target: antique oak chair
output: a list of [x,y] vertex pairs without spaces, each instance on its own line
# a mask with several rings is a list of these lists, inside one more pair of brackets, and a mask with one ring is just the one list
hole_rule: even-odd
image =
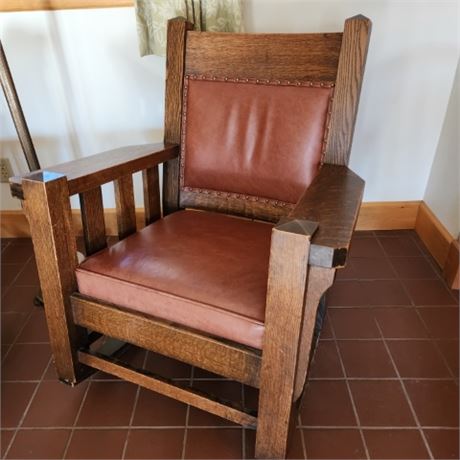
[[[336,269],[344,266],[365,183],[347,167],[371,28],[370,20],[358,15],[346,21],[343,33],[309,34],[236,34],[195,32],[183,18],[169,21],[166,84],[165,143],[121,148],[11,179],[12,194],[22,199],[31,229],[56,370],[62,381],[73,386],[98,369],[256,430],[256,458],[285,458],[290,424],[305,385],[317,309],[320,298],[332,283]],[[257,413],[188,388],[178,387],[163,377],[124,365],[109,349],[111,345],[104,337],[143,347],[260,389]],[[119,242],[107,249],[101,185],[114,181]],[[69,197],[79,194],[87,260],[77,265],[76,244]],[[145,228],[137,232],[132,173],[143,171]],[[163,163],[163,192],[160,196],[158,165]]]

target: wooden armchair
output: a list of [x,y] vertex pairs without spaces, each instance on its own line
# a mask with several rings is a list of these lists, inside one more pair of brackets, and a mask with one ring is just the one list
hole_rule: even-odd
[[[345,21],[344,33],[312,34],[227,34],[194,32],[186,21],[177,17],[168,24],[165,143],[121,148],[10,180],[13,194],[22,199],[30,224],[56,369],[61,380],[73,386],[98,369],[244,425],[256,428],[256,458],[285,458],[289,428],[305,384],[317,308],[320,298],[333,282],[335,270],[344,266],[365,183],[347,168],[371,26],[370,20],[360,15]],[[97,348],[102,336],[133,344],[197,366],[260,389],[258,414],[172,383],[166,379],[122,364],[109,350],[110,341]],[[113,181],[115,188],[119,242],[107,249],[101,185]],[[87,259],[78,266],[69,197],[79,193]],[[146,227],[137,232],[132,174],[142,170]],[[160,194],[158,165],[163,163],[163,195]]]

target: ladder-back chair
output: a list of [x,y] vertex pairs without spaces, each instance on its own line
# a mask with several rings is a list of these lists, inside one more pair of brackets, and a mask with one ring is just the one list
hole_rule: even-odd
[[[347,167],[372,23],[360,15],[346,20],[343,33],[307,34],[238,34],[197,32],[181,17],[168,22],[168,35],[164,143],[121,148],[11,179],[11,191],[21,199],[30,224],[56,369],[60,380],[73,386],[98,369],[256,430],[256,458],[285,458],[289,429],[305,385],[318,303],[333,282],[335,270],[344,266],[365,183]],[[258,413],[174,384],[163,377],[127,366],[110,353],[110,342],[100,338],[108,337],[154,351],[259,389]],[[101,185],[114,181],[119,242],[107,248]],[[79,194],[87,260],[77,264],[76,243],[69,198]],[[145,228],[137,231],[132,174],[141,170],[143,175]],[[163,192],[160,196],[158,165],[163,163]]]

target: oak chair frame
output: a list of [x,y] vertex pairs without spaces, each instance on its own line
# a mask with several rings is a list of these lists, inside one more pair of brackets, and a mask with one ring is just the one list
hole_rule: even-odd
[[[305,386],[318,302],[333,282],[336,269],[344,266],[363,193],[364,182],[347,168],[371,28],[370,20],[360,15],[346,20],[343,34],[221,34],[194,32],[183,18],[175,18],[168,23],[168,41],[164,143],[120,148],[12,179],[11,192],[21,199],[30,225],[56,369],[60,380],[74,386],[96,370],[104,371],[248,427],[256,427],[256,458],[282,458],[286,456],[289,428]],[[136,224],[132,174],[142,170],[146,225],[183,207],[212,210],[275,222],[271,242],[263,351],[221,339],[114,305],[107,304],[78,294],[75,272],[77,266],[76,241],[71,219],[70,196],[78,194],[80,198],[85,248],[88,256],[107,247],[101,185],[113,181],[115,186],[118,234],[121,239],[136,231]],[[237,199],[197,195],[179,189],[179,161],[183,82],[185,74],[225,75],[229,77],[286,78],[301,80],[336,81],[324,165],[295,207],[277,207],[260,201],[242,202]],[[101,335],[136,345],[197,366],[260,389],[258,414],[194,390],[178,387],[163,377],[131,368],[117,359],[118,342],[108,342],[99,349],[94,349]],[[163,163],[163,194],[161,202],[158,166]],[[263,65],[256,58],[261,46],[267,51]]]

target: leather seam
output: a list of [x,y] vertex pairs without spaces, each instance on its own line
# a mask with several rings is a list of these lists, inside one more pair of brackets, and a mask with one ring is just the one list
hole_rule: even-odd
[[326,157],[328,135],[331,116],[335,82],[326,81],[326,82],[313,81],[283,80],[220,77],[197,74],[188,74],[184,76],[183,94],[182,125],[180,153],[179,178],[180,191],[189,192],[213,196],[226,199],[232,198],[246,201],[259,202],[276,207],[293,207],[295,203],[286,202],[263,197],[232,192],[219,191],[210,189],[200,188],[185,186],[185,146],[188,96],[188,90],[189,80],[195,80],[255,84],[262,85],[285,86],[295,86],[321,88],[331,88],[332,92],[329,98],[328,106],[322,142],[321,155],[319,169],[321,168]]

